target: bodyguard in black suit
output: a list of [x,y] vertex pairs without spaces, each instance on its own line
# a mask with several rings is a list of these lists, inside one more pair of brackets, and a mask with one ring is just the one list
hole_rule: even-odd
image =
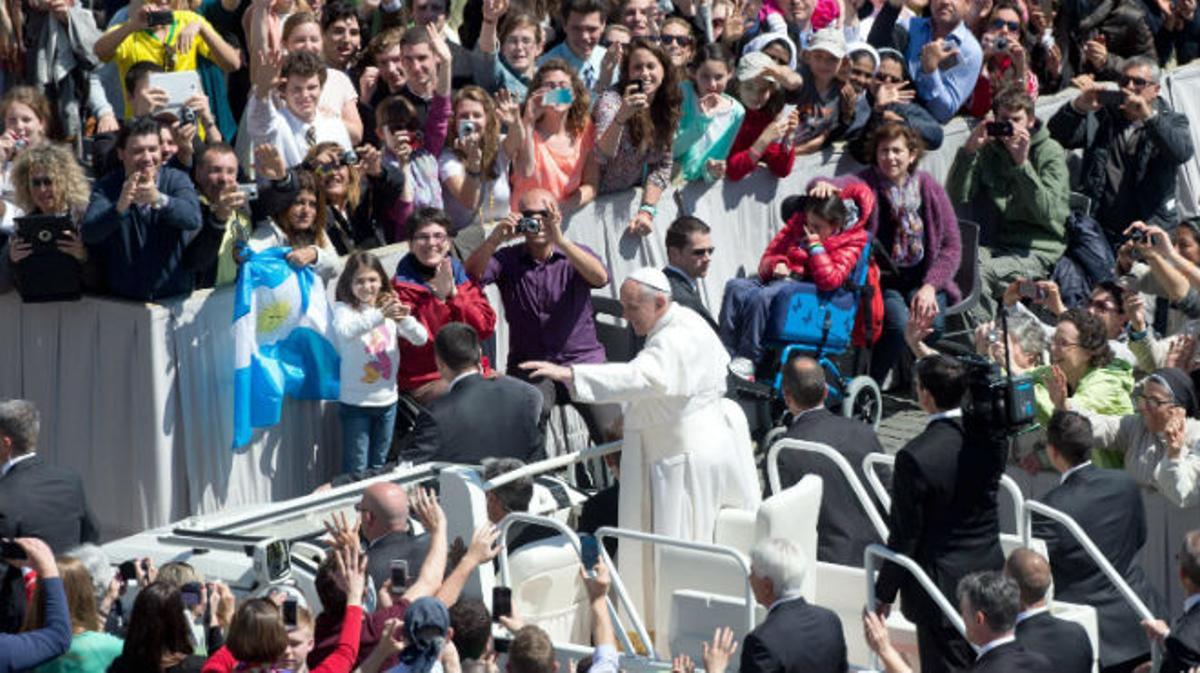
[[419,415],[413,430],[401,445],[398,459],[418,464],[431,460],[473,464],[481,463],[485,458],[509,457],[531,462],[545,458],[545,432],[541,423],[542,395],[534,386],[508,376],[487,379],[480,374],[480,352],[477,334],[470,326],[460,323],[449,323],[441,329],[435,339],[435,358],[443,379],[450,383],[449,392],[435,400]]
[[697,313],[717,332],[719,327],[700,298],[697,282],[706,276],[715,250],[712,243],[709,226],[698,218],[688,215],[677,218],[668,228],[665,239],[668,264],[663,270],[671,286],[672,299],[678,304],[689,308]]
[[986,571],[969,574],[959,582],[956,593],[968,641],[974,646],[977,653],[973,664],[967,669],[973,673],[1062,673],[1044,656],[1026,649],[1014,635],[1014,625],[1019,608],[1018,588],[1014,580],[997,572]]
[[[99,541],[99,534],[93,516],[88,506],[80,477],[70,469],[49,464],[36,452],[40,421],[39,414],[33,403],[23,400],[0,401],[0,538],[36,537],[46,542],[57,555],[81,543]],[[17,632],[24,613],[24,594],[20,571],[5,564],[3,578],[0,582],[0,632]]]
[[[1055,412],[1047,426],[1047,453],[1053,465],[1063,474],[1061,483],[1042,498],[1044,503],[1069,515],[1075,520],[1153,614],[1163,614],[1161,599],[1135,560],[1148,535],[1140,488],[1126,471],[1097,468],[1090,462],[1092,430],[1088,419],[1075,412]],[[1057,599],[1096,607],[1099,631],[1101,668],[1127,670],[1150,657],[1150,644],[1139,624],[1139,617],[1078,543],[1057,523],[1034,516],[1033,536],[1046,541]]]
[[[965,369],[955,359],[935,354],[917,362],[917,400],[930,417],[927,428],[898,452],[893,475],[893,496],[888,547],[915,560],[953,605],[959,579],[977,570],[999,570],[1003,565],[996,497],[1005,458],[1005,446],[989,439],[987,431],[972,432],[969,442],[959,406],[966,389]],[[902,567],[888,563],[883,566],[876,581],[877,611],[886,613],[900,591],[902,612],[916,627],[922,672],[933,673],[963,670],[970,665],[974,654],[933,601]]]
[[846,646],[839,618],[830,610],[808,603],[800,594],[806,568],[802,553],[789,539],[771,538],[761,542],[752,550],[750,582],[756,601],[768,611],[765,620],[744,638],[740,663],[740,673],[844,673],[848,670]]
[[1052,663],[1054,670],[1060,673],[1090,673],[1094,658],[1092,644],[1085,629],[1078,623],[1058,618],[1050,614],[1046,599],[1046,595],[1052,580],[1051,570],[1046,559],[1032,549],[1020,548],[1010,554],[1004,570],[1018,585],[1021,611],[1017,614],[1015,631],[1017,642],[1027,650],[1043,655]]
[[[793,485],[806,475],[815,474],[823,479],[823,492],[818,523],[818,561],[862,568],[864,548],[869,544],[881,542],[857,497],[842,472],[823,456],[799,451],[782,451],[779,456],[780,486],[785,489]],[[786,434],[787,438],[817,442],[828,445],[847,458],[860,482],[866,483],[862,468],[863,458],[869,454],[883,452],[877,436],[870,426],[859,421],[831,413],[825,406],[827,387],[823,368],[810,357],[796,357],[783,367],[782,385],[785,401],[794,418]]]
[[1187,673],[1192,667],[1200,666],[1200,528],[1186,533],[1182,549],[1178,556],[1180,564],[1179,578],[1187,596],[1184,603],[1182,616],[1169,628],[1161,619],[1150,623],[1143,622],[1149,635],[1164,645],[1164,653],[1160,673]]

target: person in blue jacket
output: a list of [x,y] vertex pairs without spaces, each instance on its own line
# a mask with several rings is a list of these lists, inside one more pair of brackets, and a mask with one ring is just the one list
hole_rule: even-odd
[[71,645],[72,629],[62,580],[59,576],[53,553],[47,544],[37,538],[17,538],[14,542],[24,550],[27,560],[3,559],[11,564],[31,567],[36,574],[41,585],[44,604],[45,624],[44,628],[17,634],[0,634],[0,673],[6,673],[30,669],[58,657],[66,652]]

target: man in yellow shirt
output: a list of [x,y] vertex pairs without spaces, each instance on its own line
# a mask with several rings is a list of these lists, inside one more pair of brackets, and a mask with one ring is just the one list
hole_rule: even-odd
[[[94,49],[97,57],[106,62],[116,59],[122,82],[130,67],[141,60],[159,64],[167,72],[196,70],[198,55],[210,60],[227,73],[237,70],[241,64],[240,53],[220,36],[206,19],[190,11],[173,11],[169,0],[133,0],[129,6],[129,20],[111,28],[96,40]],[[128,118],[132,113],[127,94],[124,114]]]

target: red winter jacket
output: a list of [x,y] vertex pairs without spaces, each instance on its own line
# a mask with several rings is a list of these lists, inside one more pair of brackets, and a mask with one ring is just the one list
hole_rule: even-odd
[[[490,337],[494,331],[497,318],[493,309],[479,286],[467,278],[465,271],[457,260],[452,260],[456,286],[456,295],[444,302],[436,297],[421,275],[414,255],[408,253],[399,263],[392,283],[400,301],[412,307],[412,314],[427,329],[430,339],[422,346],[415,346],[405,340],[400,340],[400,361],[397,380],[399,391],[410,391],[439,378],[434,352],[434,336],[448,322],[464,322],[475,329],[481,341]],[[491,372],[486,357],[482,363],[485,375]]]
[[760,278],[765,282],[770,282],[774,277],[773,270],[779,262],[787,264],[792,274],[815,283],[819,290],[828,291],[842,286],[852,272],[869,238],[865,225],[875,205],[874,192],[862,182],[846,186],[841,191],[842,199],[852,199],[858,206],[858,219],[842,231],[831,236],[823,241],[824,253],[810,254],[806,242],[807,236],[804,230],[807,215],[803,212],[795,213],[782,230],[774,238],[764,252],[759,265]]

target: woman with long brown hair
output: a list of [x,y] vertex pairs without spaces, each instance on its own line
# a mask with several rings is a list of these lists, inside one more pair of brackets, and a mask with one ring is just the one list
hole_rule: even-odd
[[514,158],[511,203],[519,202],[520,195],[529,189],[538,188],[547,190],[554,195],[564,212],[576,209],[595,199],[598,171],[596,162],[587,160],[594,147],[594,128],[590,115],[590,98],[586,88],[576,72],[563,59],[551,58],[541,65],[532,79],[520,122],[522,139]]
[[[91,575],[80,561],[72,557],[65,556],[57,559],[56,565],[63,582],[72,629],[72,639],[70,649],[63,655],[34,669],[38,673],[102,673],[121,652],[123,647],[123,640],[104,632],[97,608]],[[26,632],[43,628],[46,620],[40,595],[42,590],[39,584],[25,614],[22,631]]]
[[628,231],[639,236],[651,233],[660,197],[670,183],[673,163],[672,146],[681,113],[682,98],[677,71],[664,51],[657,45],[640,38],[634,40],[627,49],[617,86],[600,96],[593,114],[596,125],[598,151],[592,154],[599,167],[599,194],[622,191],[639,186],[643,188],[639,210],[629,224]]
[[337,275],[340,265],[337,252],[326,233],[327,208],[324,195],[314,174],[305,170],[296,170],[293,177],[298,182],[298,191],[292,203],[278,213],[272,216],[270,221],[256,228],[252,233],[248,245],[255,252],[274,247],[291,247],[292,251],[286,257],[294,267],[312,266],[328,282]]
[[[509,166],[512,158],[518,152],[523,140],[523,130],[518,122],[518,103],[504,91],[494,100],[481,87],[470,85],[458,90],[453,102],[453,112],[446,145],[439,158],[439,176],[442,182],[444,205],[457,233],[470,226],[481,225],[503,219],[510,209]],[[509,126],[507,137],[501,133],[501,122]]]

